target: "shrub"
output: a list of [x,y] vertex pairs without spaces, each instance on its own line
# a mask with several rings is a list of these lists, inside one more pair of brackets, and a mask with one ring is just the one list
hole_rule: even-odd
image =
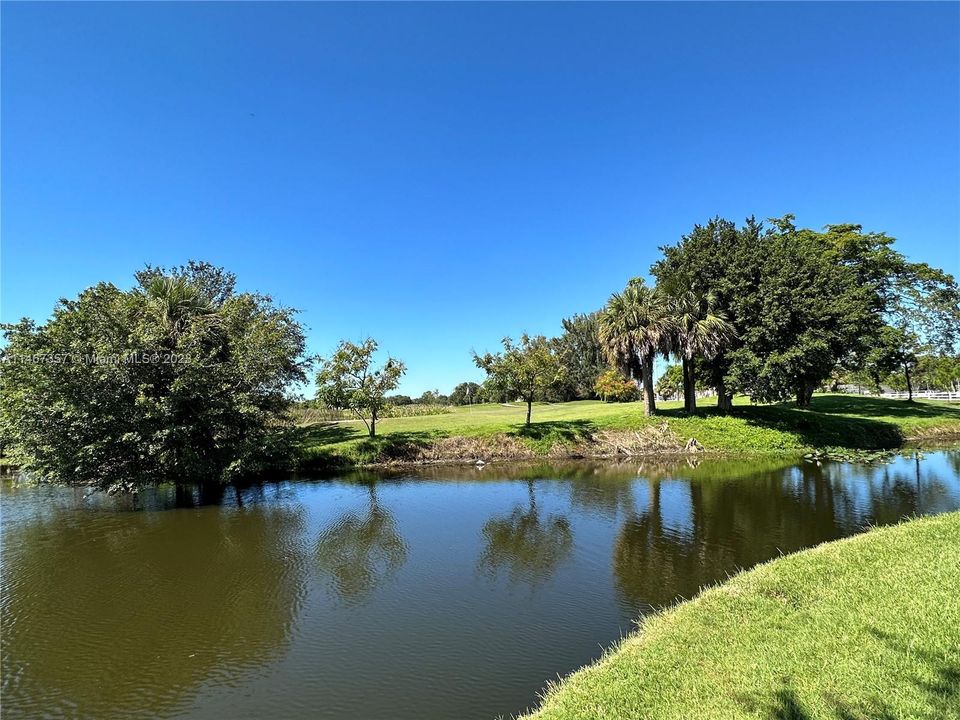
[[640,393],[635,382],[626,378],[618,371],[614,369],[609,369],[598,376],[595,382],[594,389],[597,395],[606,402],[629,402],[639,399]]

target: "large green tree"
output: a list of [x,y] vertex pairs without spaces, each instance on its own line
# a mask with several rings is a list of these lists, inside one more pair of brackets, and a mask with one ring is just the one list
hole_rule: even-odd
[[[860,366],[878,338],[898,297],[910,296],[919,286],[920,268],[911,280],[910,264],[892,248],[893,239],[882,233],[864,232],[858,224],[830,225],[823,232],[795,227],[792,216],[775,219],[767,230],[750,217],[739,230],[732,222],[718,218],[696,227],[675,246],[663,248],[664,258],[652,267],[659,284],[672,294],[687,290],[715,293],[718,303],[727,313],[738,338],[704,363],[720,396],[720,408],[729,407],[733,392],[744,392],[761,401],[778,401],[793,396],[801,407],[809,404],[813,391],[832,376],[839,365],[851,369]],[[929,291],[925,296],[942,296]]]
[[562,320],[563,332],[555,341],[556,350],[564,369],[564,380],[559,389],[559,400],[564,401],[580,399],[591,399],[596,396],[594,388],[596,379],[607,367],[599,337],[598,312],[586,314],[577,314]]
[[747,319],[759,314],[759,292],[762,225],[750,217],[739,230],[733,222],[715,217],[704,225],[697,225],[675,245],[662,247],[663,258],[652,266],[652,272],[664,293],[674,296],[689,292],[702,296],[711,292],[718,307],[724,308],[737,335],[713,356],[702,360],[702,369],[709,377],[718,394],[718,407],[723,411],[732,407],[732,396],[737,389],[730,384],[731,353],[743,344],[741,330]]
[[531,424],[533,402],[543,397],[563,379],[563,368],[551,342],[545,336],[530,336],[524,333],[516,344],[508,336],[502,340],[503,352],[494,354],[488,353],[481,355],[474,353],[475,364],[487,373],[493,395],[522,399],[527,404],[526,425]]
[[86,290],[73,300],[60,300],[49,321],[41,325],[26,319],[4,328],[7,343],[1,354],[4,364],[0,387],[0,432],[6,451],[15,453],[26,469],[54,482],[93,485],[104,489],[125,490],[163,481],[186,483],[224,481],[262,469],[279,448],[277,426],[290,405],[289,386],[305,379],[304,336],[294,310],[277,307],[268,296],[236,292],[234,275],[206,263],[193,263],[175,269],[149,268],[137,274],[138,285],[127,291],[105,282]]
[[375,437],[378,415],[390,402],[387,394],[396,388],[406,369],[404,363],[389,356],[381,367],[374,367],[374,356],[378,349],[378,344],[373,338],[368,338],[358,345],[344,340],[329,358],[321,358],[319,370],[316,378],[317,400],[329,407],[353,412],[366,426],[370,437]]

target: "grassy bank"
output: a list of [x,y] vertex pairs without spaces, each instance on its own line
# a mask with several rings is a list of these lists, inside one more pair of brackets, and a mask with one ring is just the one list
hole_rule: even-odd
[[702,401],[703,409],[694,416],[685,415],[679,403],[662,403],[659,415],[647,419],[640,403],[610,404],[594,401],[535,405],[532,427],[524,427],[525,406],[483,405],[459,408],[455,412],[431,416],[382,419],[378,426],[378,437],[369,439],[359,420],[315,424],[300,429],[303,466],[343,465],[394,462],[416,462],[548,457],[620,455],[681,451],[692,437],[707,451],[732,452],[798,452],[816,448],[883,449],[899,447],[906,439],[960,436],[960,405],[919,401],[915,402],[846,395],[816,395],[809,410],[801,410],[789,404],[751,405],[745,398],[739,399],[731,415],[719,415],[709,399]]
[[828,544],[767,563],[668,611],[645,621],[640,630],[598,663],[572,675],[548,693],[541,709],[529,718],[538,720],[605,719],[770,718],[850,720],[862,718],[960,719],[960,512],[938,517],[917,520]]

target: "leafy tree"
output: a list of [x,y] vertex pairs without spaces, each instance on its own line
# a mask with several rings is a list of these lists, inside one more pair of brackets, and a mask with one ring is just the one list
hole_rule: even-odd
[[330,358],[320,360],[320,367],[316,380],[318,400],[329,407],[351,411],[365,423],[370,437],[376,436],[376,424],[379,414],[388,404],[387,393],[396,388],[406,369],[404,363],[391,357],[379,368],[373,368],[373,358],[378,348],[377,342],[370,337],[358,345],[343,340]]
[[564,368],[564,381],[559,389],[559,400],[589,399],[595,397],[594,383],[598,375],[605,370],[607,366],[599,339],[598,312],[586,314],[577,314],[562,320],[563,332],[555,341],[557,353]]
[[745,389],[731,385],[731,353],[743,345],[743,328],[762,312],[761,295],[759,290],[762,253],[762,226],[753,218],[748,218],[740,230],[733,222],[720,218],[715,218],[703,225],[697,225],[674,246],[660,247],[664,257],[650,268],[663,292],[675,296],[687,291],[698,294],[713,293],[718,307],[724,308],[737,336],[711,358],[703,358],[700,363],[718,393],[718,409],[725,411],[731,408],[734,391]]
[[887,309],[891,324],[906,331],[916,347],[923,347],[946,356],[957,352],[960,341],[960,290],[955,279],[950,274],[923,263],[909,263],[901,258],[896,267]]
[[449,402],[454,405],[469,405],[484,402],[482,387],[478,383],[472,382],[465,382],[457,385],[451,393],[449,397]]
[[877,391],[881,391],[881,384],[886,377],[896,372],[902,372],[908,394],[908,401],[912,401],[913,388],[911,378],[911,371],[917,362],[917,357],[911,348],[915,345],[915,341],[905,329],[887,325],[883,327],[876,337],[874,344],[866,354],[863,365]]
[[865,233],[856,225],[829,225],[824,232],[796,228],[790,215],[772,221],[773,227],[765,231],[752,217],[739,230],[730,222],[718,218],[686,235],[675,247],[664,248],[664,259],[653,266],[653,274],[669,293],[686,290],[715,293],[718,305],[726,310],[738,338],[705,362],[717,390],[721,409],[729,406],[734,391],[746,392],[760,401],[778,401],[794,395],[799,406],[807,406],[814,390],[831,377],[838,364],[853,364],[866,353],[882,326],[884,313],[893,289],[900,256],[889,247],[894,240],[881,233]]
[[414,403],[413,399],[409,396],[400,394],[394,394],[386,397],[387,404],[394,406],[403,406],[410,405]]
[[656,289],[648,287],[641,278],[634,278],[622,292],[613,294],[599,317],[599,338],[606,358],[626,375],[642,381],[645,400],[645,413],[650,416],[656,412],[653,382],[653,364],[656,353],[669,351],[672,327],[666,297]]
[[679,396],[683,391],[683,373],[680,365],[676,364],[667,367],[666,371],[660,377],[657,381],[655,388],[658,395],[665,399],[669,399]]
[[527,404],[526,425],[531,425],[532,403],[544,395],[553,386],[563,378],[563,368],[549,340],[541,335],[532,337],[524,333],[516,345],[508,336],[502,340],[503,353],[479,355],[474,352],[474,360],[477,366],[487,372],[495,394],[505,392],[509,398],[520,398]]
[[425,391],[418,399],[414,400],[415,404],[428,405],[445,405],[449,403],[449,398],[441,393],[438,389]]
[[261,470],[280,449],[277,428],[291,402],[287,387],[305,379],[304,336],[293,310],[276,307],[268,296],[236,292],[234,275],[205,263],[191,263],[176,269],[150,268],[137,274],[138,285],[125,291],[107,283],[97,284],[73,300],[60,300],[49,321],[41,326],[27,319],[4,327],[7,344],[2,353],[4,364],[0,385],[0,432],[5,447],[17,453],[26,468],[54,482],[91,485],[115,491],[168,481],[186,484],[229,481],[239,475]]
[[914,376],[918,387],[927,390],[935,390],[960,391],[960,356],[939,356],[927,354],[918,356],[914,372]]
[[617,370],[612,368],[600,373],[595,382],[595,393],[606,402],[627,402],[637,399],[639,393],[636,383],[626,378]]

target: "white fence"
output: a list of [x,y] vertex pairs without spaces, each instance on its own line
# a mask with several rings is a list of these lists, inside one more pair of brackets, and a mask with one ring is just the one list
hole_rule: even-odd
[[[960,402],[960,392],[942,391],[917,391],[913,393],[913,399],[923,399]],[[909,396],[907,392],[884,392],[880,397],[895,399],[907,399]]]

